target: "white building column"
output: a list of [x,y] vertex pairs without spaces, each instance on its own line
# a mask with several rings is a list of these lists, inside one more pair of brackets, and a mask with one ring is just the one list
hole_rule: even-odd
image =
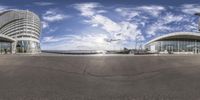
[[12,54],[16,53],[16,41],[14,42],[12,42],[11,45],[12,46],[11,49],[12,49],[11,52]]
[[178,55],[180,52],[180,48],[179,41],[177,41],[178,43]]

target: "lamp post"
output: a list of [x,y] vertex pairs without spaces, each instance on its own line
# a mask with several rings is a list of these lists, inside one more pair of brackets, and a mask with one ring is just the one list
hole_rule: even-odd
[[[198,27],[198,31],[200,31],[200,19],[199,17]],[[193,15],[200,16],[200,13],[196,13]]]

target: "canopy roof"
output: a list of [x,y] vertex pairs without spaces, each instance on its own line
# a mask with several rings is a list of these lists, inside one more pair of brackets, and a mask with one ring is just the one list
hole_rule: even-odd
[[14,42],[16,40],[8,36],[1,34],[0,35],[0,42]]
[[173,32],[175,33],[171,33],[164,35],[163,35],[151,40],[144,45],[147,45],[153,42],[163,40],[178,39],[195,39],[200,40],[200,33],[188,32]]

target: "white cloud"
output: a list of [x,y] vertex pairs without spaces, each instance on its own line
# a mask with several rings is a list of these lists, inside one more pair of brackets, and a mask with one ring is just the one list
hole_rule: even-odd
[[46,15],[42,18],[45,20],[50,22],[59,21],[65,19],[67,16],[60,14],[56,14],[58,15]]
[[144,18],[146,18],[141,14],[146,14],[150,15],[154,17],[159,17],[159,16],[162,12],[166,10],[166,8],[162,6],[154,5],[150,5],[152,6],[140,6],[132,8],[123,8],[125,7],[119,8],[117,8],[114,10],[124,17],[125,17],[129,18],[127,19],[130,20],[134,17],[138,16]]
[[49,24],[47,22],[43,21],[41,21],[42,27],[44,29],[49,27]]
[[58,27],[54,27],[54,28],[49,29],[49,33],[50,31],[51,33],[57,31]]
[[196,4],[185,4],[181,6],[181,11],[187,14],[195,15],[193,14],[195,13],[199,13],[200,11],[200,5]]
[[184,25],[183,27],[184,29],[182,30],[185,30],[195,32],[199,32],[200,26],[198,26],[198,24],[194,22],[192,22],[192,23],[188,25]]
[[148,13],[153,16],[156,17],[158,17],[159,16],[161,12],[166,10],[165,7],[156,5],[152,5],[150,6],[145,6],[137,7],[138,10],[142,10],[147,13]]
[[42,6],[46,6],[55,5],[55,3],[49,2],[44,2],[40,1],[42,2],[34,2],[35,5]]
[[[64,50],[69,49],[82,49],[96,50],[101,49],[99,50],[112,49],[117,49],[128,46],[132,48],[135,47],[136,41],[144,41],[150,37],[178,30],[185,30],[189,31],[195,28],[197,24],[195,23],[193,18],[192,18],[186,14],[179,13],[175,13],[167,10],[177,10],[181,11],[180,7],[167,7],[155,5],[145,6],[140,6],[133,8],[116,8],[115,11],[117,11],[110,14],[117,14],[112,16],[118,16],[120,20],[105,15],[109,14],[110,8],[108,9],[102,5],[98,3],[93,2],[91,3],[87,3],[73,4],[74,8],[80,12],[80,16],[84,17],[84,22],[94,28],[98,28],[102,30],[102,32],[96,33],[91,33],[77,34],[57,36],[50,36],[42,38],[42,44],[45,44],[42,49],[60,49]],[[46,14],[55,14],[51,11],[47,11]]]
[[120,23],[121,29],[118,33],[121,33],[120,39],[124,41],[128,40],[126,39],[136,40],[136,39],[138,35],[142,35],[140,30],[139,30],[137,25],[129,22],[122,22]]
[[[118,39],[123,39],[124,41],[129,38],[134,39],[136,35],[140,33],[137,26],[128,22],[121,22],[117,23],[111,19],[99,13],[101,10],[100,8],[103,7],[103,6],[97,3],[85,3],[81,4],[75,4],[75,8],[80,11],[82,16],[90,18],[84,21],[88,23],[93,27],[99,27],[104,30],[108,33],[109,38]],[[116,36],[117,34],[121,34],[117,36]]]
[[84,3],[74,4],[74,8],[80,11],[82,16],[92,16],[97,13],[103,13],[107,11],[103,10],[96,11],[96,9],[94,9],[102,6],[98,3],[92,2],[89,3]]
[[[140,29],[143,29],[147,35],[151,36],[155,36],[156,35],[160,33],[158,32],[165,32],[179,30],[181,29],[179,24],[182,22],[190,22],[188,16],[181,14],[176,14],[169,12],[165,12],[169,9],[168,8],[163,6],[152,5],[150,6],[140,6],[133,8],[116,8],[115,11],[117,12],[123,17],[127,19],[127,21],[134,23],[137,27],[140,27]],[[177,25],[173,27],[169,25],[176,23]],[[174,7],[173,8],[174,10],[178,8]],[[188,28],[191,28],[189,23]],[[171,6],[170,8],[172,9]]]
[[175,30],[176,27],[180,27],[178,26],[174,27],[170,27],[168,24],[176,22],[179,23],[177,22],[185,21],[185,16],[183,15],[175,15],[171,13],[166,13],[165,15],[161,16],[157,19],[158,20],[154,22],[156,23],[154,23],[148,27],[146,31],[148,33],[146,34],[153,35],[157,35],[155,34],[159,31],[166,31],[166,30],[168,31]]
[[[70,16],[63,13],[59,10],[57,9],[49,9],[51,10],[47,10],[42,16],[43,21],[41,22],[42,24],[43,29],[50,27],[50,23],[58,21],[61,21],[65,19],[70,18]],[[54,31],[52,30],[52,29],[48,31],[50,32]]]
[[114,10],[122,15],[122,16],[127,18],[127,20],[131,20],[132,18],[140,15],[140,12],[138,11],[133,10],[135,9],[125,8],[117,8]]
[[160,18],[164,21],[163,22],[167,24],[173,22],[177,22],[184,21],[184,15],[175,15],[171,13],[168,13],[163,17]]
[[[151,18],[156,18],[154,17],[159,18],[161,16],[164,11],[166,11],[166,7],[162,6],[154,5],[147,6],[145,5],[143,6],[137,6],[132,8],[131,6],[131,8],[127,7],[129,8],[124,7],[116,8],[115,11],[119,14],[127,21],[133,23],[138,27],[142,28],[146,27],[146,26],[150,21],[151,20],[153,19]],[[139,28],[137,29],[138,30],[139,30]]]
[[91,2],[93,3],[87,3],[75,4],[74,7],[78,10],[80,11],[82,16],[87,17],[90,19],[88,20],[83,21],[86,22],[90,24],[92,25],[90,26],[96,27],[100,26],[103,29],[110,33],[112,33],[116,31],[119,31],[120,30],[120,26],[116,23],[107,17],[106,17],[102,15],[101,14],[101,13],[105,13],[107,11],[103,10],[98,10],[96,9],[101,7],[103,6],[98,3]]
[[70,38],[68,37],[62,37],[64,36],[60,37],[48,36],[46,37],[44,37],[42,41],[43,43],[47,43],[58,42],[64,40],[68,40]]
[[8,6],[0,5],[0,12],[6,11],[7,10],[11,8],[12,7]]
[[116,23],[110,19],[104,16],[100,15],[95,15],[91,17],[90,22],[93,26],[95,25],[102,26],[100,27],[110,33],[115,32],[120,30],[120,26]]
[[44,20],[50,22],[60,21],[70,17],[71,16],[66,15],[62,13],[60,13],[60,11],[56,9],[51,9],[47,11],[46,11],[45,15],[44,13],[42,17],[43,19]]
[[106,34],[102,34],[88,33],[90,34],[74,35],[65,35],[57,37],[52,36],[46,37],[45,36],[42,40],[42,43],[45,44],[42,49],[47,49],[56,50],[54,49],[63,50],[67,50],[65,49],[72,50],[97,50],[108,49],[112,49],[112,48],[109,43],[104,40],[108,37],[107,36]]
[[96,12],[100,14],[101,13],[107,13],[107,11],[105,10],[99,10]]
[[53,39],[53,36],[47,36],[49,37],[44,37],[42,41],[43,42],[52,42],[57,41],[57,39]]
[[153,36],[158,34],[158,31],[162,31],[171,30],[172,28],[168,26],[166,26],[162,23],[158,23],[158,22],[154,24],[149,27],[146,31],[148,35]]

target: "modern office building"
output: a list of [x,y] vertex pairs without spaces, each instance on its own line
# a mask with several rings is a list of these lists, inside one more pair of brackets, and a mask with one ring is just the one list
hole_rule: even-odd
[[170,33],[156,38],[150,41],[145,44],[145,48],[148,52],[155,53],[165,53],[182,54],[200,54],[200,33],[186,32],[176,32],[174,33]]
[[0,54],[10,53],[8,54],[15,53],[36,53],[40,52],[40,44],[39,39],[41,31],[41,27],[40,18],[34,13],[27,10],[8,10],[10,11],[5,11],[1,13],[0,14]]

